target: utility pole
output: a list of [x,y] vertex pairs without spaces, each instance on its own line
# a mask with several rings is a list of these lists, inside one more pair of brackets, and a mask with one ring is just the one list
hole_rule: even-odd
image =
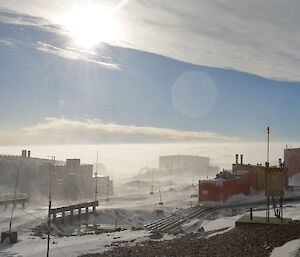
[[47,245],[47,257],[49,257],[50,243],[51,224],[51,207],[52,189],[52,174],[53,170],[55,167],[55,156],[52,156],[52,160],[53,162],[49,167],[49,197],[48,214],[48,228]]
[[27,185],[28,188],[27,189],[28,202],[28,206],[30,204],[30,200],[31,192],[30,188],[31,184],[31,174],[30,169],[31,168],[27,167],[28,184]]
[[98,190],[97,186],[98,187],[97,183],[98,171],[98,164],[99,166],[98,161],[98,155],[99,151],[97,149],[97,160],[96,165],[95,180],[95,201],[97,201],[97,196]]
[[161,190],[160,189],[160,185],[158,184],[159,193],[160,199],[159,205],[163,205],[162,198]]
[[109,199],[109,192],[110,188],[109,181],[110,183],[109,177],[108,175],[107,184],[107,199],[106,200],[108,203]]
[[173,186],[172,181],[172,175],[173,169],[173,165],[169,166],[169,167],[168,171],[169,169],[170,180],[170,184],[169,191],[173,191],[174,190],[172,186]]
[[16,180],[14,194],[13,205],[11,213],[9,228],[9,234],[11,231],[12,224],[13,214],[16,204],[16,198],[17,190],[18,182],[19,178],[20,170],[18,169]]
[[154,191],[154,169],[152,169],[152,182],[150,194],[153,195],[154,193],[153,189]]

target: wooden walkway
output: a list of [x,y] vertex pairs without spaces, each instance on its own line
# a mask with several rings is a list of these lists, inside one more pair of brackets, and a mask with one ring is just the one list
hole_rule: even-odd
[[[27,196],[25,197],[20,197],[16,198],[15,203],[15,205],[21,204],[23,209],[24,207],[25,209],[25,204],[29,202],[29,197]],[[14,199],[0,199],[0,206],[5,206],[5,209],[10,205],[14,204]]]
[[[81,218],[88,218],[89,214],[93,213],[94,215],[96,211],[96,206],[98,206],[100,202],[96,201],[92,201],[94,202],[89,202],[78,204],[60,207],[58,208],[52,208],[50,211],[50,217],[54,223],[59,222],[64,223],[67,219],[72,223],[75,219],[76,218],[77,220],[81,220]],[[82,214],[82,209],[86,211]],[[90,213],[90,208],[92,209]]]

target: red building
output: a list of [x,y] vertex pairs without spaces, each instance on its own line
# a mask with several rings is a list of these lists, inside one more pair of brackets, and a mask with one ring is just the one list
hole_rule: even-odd
[[199,180],[199,202],[223,202],[227,200],[234,195],[241,194],[248,195],[250,192],[250,186],[249,173],[244,173],[246,174],[237,175],[227,179],[222,178],[207,180]]

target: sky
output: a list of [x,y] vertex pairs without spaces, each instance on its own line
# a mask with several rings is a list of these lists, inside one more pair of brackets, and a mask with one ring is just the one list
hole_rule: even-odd
[[266,129],[270,125],[272,140],[284,142],[300,141],[299,131],[300,127],[298,101],[300,94],[300,48],[299,19],[300,3],[295,0],[240,1],[232,0],[170,1],[162,0],[140,1],[135,0],[111,1],[31,0],[30,4],[24,0],[0,1],[0,145],[47,144],[139,143],[180,142],[218,142],[265,141]]

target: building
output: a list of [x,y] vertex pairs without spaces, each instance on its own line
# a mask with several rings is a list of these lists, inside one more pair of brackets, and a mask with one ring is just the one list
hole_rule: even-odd
[[220,179],[202,180],[199,181],[199,202],[213,202],[218,203],[223,202],[227,200],[232,196],[239,194],[249,195],[250,191],[250,184],[246,176],[241,176],[237,177],[233,177],[228,179],[218,178]]
[[296,175],[300,173],[300,148],[293,148],[291,149],[284,149],[284,160],[285,166],[287,169],[288,178]]
[[[33,199],[45,198],[48,197],[50,189],[50,178],[51,180],[52,196],[57,200],[70,200],[93,199],[95,190],[93,182],[93,165],[80,164],[80,159],[67,159],[66,162],[60,161],[56,161],[48,159],[36,158],[31,157],[30,151],[23,150],[21,156],[14,156],[0,155],[0,186],[11,193],[14,189],[18,172],[19,174],[19,178],[17,190],[18,193],[27,194]],[[8,193],[6,192],[0,192],[1,193]]]
[[232,164],[232,174],[236,174],[242,171],[248,172],[249,176],[250,187],[254,190],[259,191],[261,191],[265,189],[265,166],[258,164],[257,165],[245,164],[243,162],[243,155],[240,156],[240,163],[239,160],[238,155],[236,155],[236,163]]
[[[110,180],[109,176],[98,175],[97,178],[97,195],[98,199],[109,199],[109,197],[113,195],[113,182],[114,181]],[[94,176],[93,178],[94,182],[92,183],[96,183],[95,181],[96,177]]]
[[191,168],[208,167],[209,165],[209,158],[207,157],[198,156],[182,155],[171,155],[169,156],[160,156],[159,159],[159,169],[174,169],[187,168]]
[[48,159],[34,158],[30,156],[30,151],[23,150],[21,156],[5,155],[0,155],[0,185],[7,191],[1,193],[11,193],[14,191],[17,175],[19,171],[18,187],[17,190],[20,193],[32,195],[45,195],[49,193],[49,176],[44,174],[49,174],[49,168],[53,161]]
[[[216,179],[206,180],[200,180],[199,183],[199,197],[198,195],[199,202],[211,202],[218,203],[223,202],[227,200],[231,197],[238,194],[242,194],[246,195],[250,194],[250,190],[260,191],[264,191],[266,186],[266,166],[259,164],[254,165],[248,164],[243,164],[243,155],[240,155],[240,162],[238,154],[236,157],[236,162],[232,166],[232,171],[223,171],[216,175]],[[286,169],[283,169],[284,165],[279,158],[279,168],[275,166],[271,166],[268,168],[281,172],[281,180],[286,173]],[[293,175],[300,165],[297,167],[298,160],[294,160],[296,153],[291,153],[289,154],[294,157],[288,161],[291,165]],[[298,153],[300,158],[300,150]]]
[[158,168],[153,168],[143,167],[139,172],[134,178],[140,184],[142,183],[147,184],[150,180],[153,187],[154,180],[156,184],[159,179],[161,185],[165,186],[167,185],[170,187],[169,190],[174,190],[173,186],[180,184],[184,184],[189,183],[202,177],[207,177],[215,174],[218,172],[218,168],[210,165],[210,161],[209,157],[196,156],[188,155],[170,155],[166,156],[159,156]]
[[[159,156],[159,167],[155,175],[159,177],[167,176],[168,177],[170,176],[180,178],[186,180],[190,180],[195,177],[199,178],[200,177],[206,177],[212,174],[217,174],[218,168],[210,165],[210,159],[207,157],[198,156],[182,155],[172,155],[168,156]],[[154,172],[149,171],[151,175]]]
[[56,165],[52,170],[52,174],[53,194],[62,199],[78,200],[79,199],[92,199],[94,195],[95,188],[93,182],[93,165],[85,164],[81,164],[79,159],[67,159],[65,165]]

